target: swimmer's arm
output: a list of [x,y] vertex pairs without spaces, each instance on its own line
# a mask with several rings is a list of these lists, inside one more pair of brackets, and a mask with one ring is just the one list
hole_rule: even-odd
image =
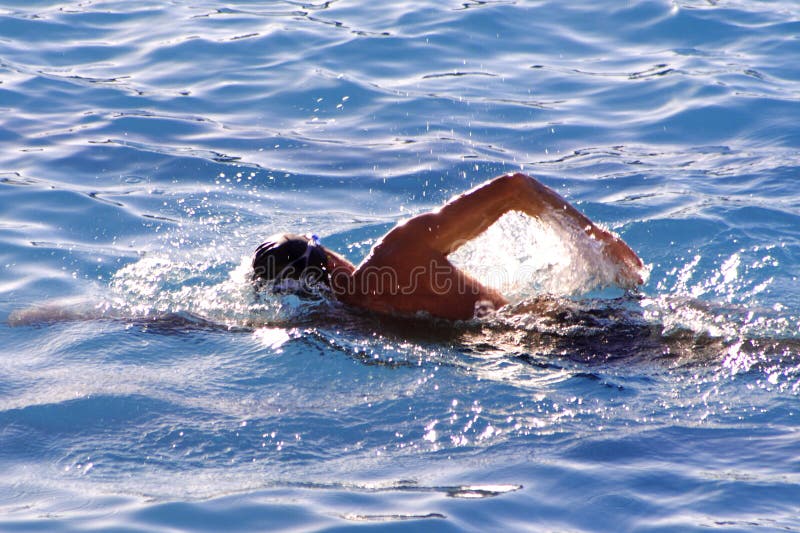
[[638,272],[643,266],[641,261],[625,242],[599,227],[554,191],[531,177],[518,173],[511,175],[504,175],[487,182],[453,199],[436,211],[414,217],[388,234],[383,240],[391,239],[393,233],[410,244],[426,244],[431,248],[446,255],[451,253],[467,242],[481,234],[504,214],[513,210],[520,211],[530,216],[541,219],[548,215],[559,215],[584,232],[589,237],[605,242],[605,254],[623,266],[623,278],[619,281],[624,285],[632,285],[643,282]]

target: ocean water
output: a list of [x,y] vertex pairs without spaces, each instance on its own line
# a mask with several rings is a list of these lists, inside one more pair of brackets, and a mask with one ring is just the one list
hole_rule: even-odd
[[[800,531],[800,7],[792,0],[476,1],[104,1],[8,0],[0,4],[0,476],[0,530],[5,531],[349,531]],[[636,294],[594,287],[588,264],[547,228],[512,215],[497,224],[483,240],[459,252],[461,265],[477,274],[489,263],[535,276],[507,286],[514,303],[495,316],[464,323],[371,316],[321,299],[256,295],[246,281],[247,259],[263,238],[277,231],[317,232],[325,245],[358,262],[387,228],[497,174],[512,171],[530,172],[629,243],[648,265],[647,281]]]

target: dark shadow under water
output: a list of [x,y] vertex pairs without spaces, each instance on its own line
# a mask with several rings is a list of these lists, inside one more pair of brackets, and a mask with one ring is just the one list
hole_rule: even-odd
[[[305,327],[318,333],[328,331],[346,332],[354,336],[377,336],[391,343],[411,342],[419,345],[445,347],[461,354],[508,357],[536,366],[565,363],[622,365],[638,363],[654,363],[671,367],[686,367],[721,364],[731,357],[748,361],[746,367],[756,369],[778,365],[789,367],[800,366],[800,338],[780,335],[752,335],[733,321],[729,306],[716,306],[707,302],[681,300],[680,305],[701,308],[711,322],[725,320],[733,334],[718,334],[704,327],[668,327],[660,321],[649,317],[640,304],[640,298],[634,295],[616,299],[594,299],[576,300],[560,297],[536,297],[507,307],[488,317],[464,322],[454,322],[427,317],[403,317],[380,315],[321,304],[304,318]],[[365,353],[361,359],[372,364],[376,363]]]
[[[56,323],[82,321],[108,321],[121,322],[158,334],[180,334],[185,332],[214,331],[249,333],[263,327],[281,327],[331,342],[333,337],[355,339],[377,339],[397,345],[409,343],[435,348],[447,348],[458,353],[507,356],[535,365],[554,359],[586,364],[624,364],[628,362],[657,362],[673,366],[680,366],[720,362],[735,350],[737,357],[750,358],[755,364],[776,361],[788,365],[800,365],[800,339],[788,336],[752,335],[717,335],[703,328],[679,327],[666,328],[662,322],[648,317],[639,303],[642,298],[632,295],[621,298],[576,300],[562,297],[540,296],[510,305],[485,318],[455,322],[424,316],[405,316],[383,315],[347,307],[322,297],[304,297],[301,310],[286,317],[268,318],[254,315],[244,322],[229,323],[187,312],[154,313],[143,316],[128,316],[112,307],[80,301],[58,302],[38,305],[12,312],[7,323],[13,327],[41,327]],[[729,309],[702,301],[686,300],[679,305],[699,308],[710,317],[732,321]],[[369,364],[404,364],[370,356],[366,350],[347,349],[349,354]],[[735,322],[729,329],[739,331]]]

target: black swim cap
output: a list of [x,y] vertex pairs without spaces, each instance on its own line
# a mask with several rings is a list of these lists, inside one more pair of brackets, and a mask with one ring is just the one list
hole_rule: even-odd
[[271,237],[257,248],[252,261],[253,279],[263,281],[279,281],[287,279],[299,280],[305,285],[311,285],[321,282],[328,284],[327,257],[321,246],[317,244],[315,238],[293,234],[279,234]]

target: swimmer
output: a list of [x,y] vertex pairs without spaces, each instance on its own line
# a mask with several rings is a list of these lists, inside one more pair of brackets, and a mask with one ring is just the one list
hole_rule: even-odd
[[254,280],[259,284],[270,283],[273,287],[299,283],[301,287],[320,285],[328,289],[337,300],[347,305],[381,313],[412,315],[421,312],[445,319],[466,320],[492,312],[509,303],[498,290],[485,286],[449,261],[448,255],[486,230],[506,212],[515,211],[546,221],[558,218],[601,244],[603,254],[617,266],[616,284],[623,288],[633,288],[642,283],[642,261],[624,241],[597,226],[553,190],[529,176],[518,173],[497,177],[451,200],[437,210],[419,215],[400,223],[383,236],[360,265],[355,266],[340,255],[322,246],[316,237],[287,234],[274,236],[257,248],[252,263]]

